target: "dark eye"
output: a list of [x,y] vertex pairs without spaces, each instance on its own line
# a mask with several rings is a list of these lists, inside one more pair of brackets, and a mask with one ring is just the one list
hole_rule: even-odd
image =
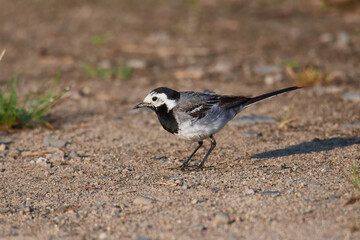
[[157,97],[153,97],[152,100],[152,101],[156,101],[157,99]]

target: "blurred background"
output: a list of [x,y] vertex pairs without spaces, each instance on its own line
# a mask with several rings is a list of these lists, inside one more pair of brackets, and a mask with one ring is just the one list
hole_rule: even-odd
[[51,0],[14,1],[2,0],[0,11],[0,50],[7,49],[0,66],[0,83],[3,84],[15,75],[19,75],[18,87],[20,92],[33,91],[37,89],[41,81],[53,78],[60,70],[61,74],[61,86],[71,88],[72,92],[81,97],[85,96],[103,101],[116,101],[119,106],[128,106],[141,100],[146,93],[157,86],[166,86],[180,90],[199,90],[210,89],[226,94],[252,95],[269,90],[292,85],[319,86],[336,86],[349,89],[357,89],[360,85],[360,5],[358,0],[311,0],[305,1],[283,0],[258,0],[254,1],[240,0],[176,0],[172,1],[160,0],[125,0],[121,1],[109,0],[105,1],[85,0],[74,1],[68,0],[59,1]]

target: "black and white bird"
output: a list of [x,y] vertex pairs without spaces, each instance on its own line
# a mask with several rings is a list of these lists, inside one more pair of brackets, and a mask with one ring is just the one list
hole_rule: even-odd
[[213,135],[219,131],[232,119],[241,111],[254,104],[269,98],[291,91],[298,89],[300,87],[291,87],[261,95],[256,97],[251,98],[240,96],[233,96],[219,95],[212,92],[195,92],[191,91],[185,92],[180,92],[164,87],[160,87],[151,91],[145,98],[143,102],[133,108],[141,108],[146,107],[154,110],[163,128],[169,132],[179,137],[184,139],[198,142],[198,146],[181,166],[183,170],[197,151],[203,144],[204,139],[210,138],[211,146],[202,161],[196,168],[201,168],[212,151],[216,147],[216,142]]

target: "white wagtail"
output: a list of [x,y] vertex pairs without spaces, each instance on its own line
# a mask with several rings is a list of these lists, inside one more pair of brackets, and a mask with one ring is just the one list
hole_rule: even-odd
[[211,146],[202,161],[196,168],[201,168],[211,152],[216,147],[216,142],[213,135],[219,131],[232,119],[241,111],[250,106],[261,101],[272,97],[281,94],[298,89],[300,87],[293,87],[287,88],[251,98],[240,96],[231,96],[219,95],[212,92],[180,92],[164,87],[160,87],[151,91],[145,98],[143,102],[133,108],[139,108],[146,107],[155,111],[161,124],[165,130],[181,138],[193,141],[197,141],[198,145],[186,161],[182,164],[181,169],[184,169],[193,156],[203,144],[203,139],[210,138],[211,142]]

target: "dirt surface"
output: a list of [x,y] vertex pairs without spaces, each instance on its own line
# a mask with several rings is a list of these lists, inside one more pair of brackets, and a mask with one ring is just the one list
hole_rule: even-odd
[[[359,193],[344,172],[360,161],[360,109],[359,95],[360,89],[360,12],[359,5],[342,6],[333,1],[215,1],[69,1],[1,1],[0,9],[0,49],[8,49],[0,64],[0,81],[2,85],[15,74],[20,74],[19,92],[23,93],[37,89],[43,80],[52,79],[59,69],[62,73],[61,87],[70,87],[69,98],[53,110],[51,117],[57,130],[42,128],[0,134],[0,239],[360,239],[360,202],[345,204]],[[264,116],[274,118],[270,123],[243,124],[235,121],[216,134],[217,146],[201,171],[182,171],[176,169],[197,145],[180,140],[163,130],[153,112],[129,110],[156,87],[165,86],[180,90],[212,90],[222,94],[251,96],[297,84],[285,69],[285,64],[293,61],[304,67],[311,64],[327,76],[328,82],[323,86],[305,88],[261,103],[241,112],[239,116]],[[116,65],[118,61],[133,68],[131,79],[91,77],[83,69],[84,64],[95,64],[103,67]],[[191,164],[198,164],[210,145],[208,141]],[[291,121],[280,129],[279,124],[288,114]]]

